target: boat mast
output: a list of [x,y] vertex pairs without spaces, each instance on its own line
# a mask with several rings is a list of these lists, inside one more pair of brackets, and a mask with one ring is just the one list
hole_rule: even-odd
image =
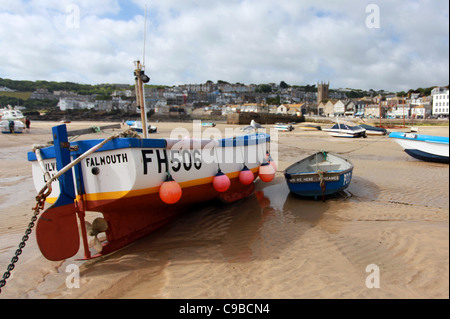
[[403,111],[402,109],[403,117],[403,127],[405,127],[405,104],[404,95],[402,95],[402,103]]
[[140,106],[141,112],[141,118],[143,134],[143,137],[146,138],[148,137],[148,131],[146,113],[145,102],[145,98],[143,90],[143,84],[149,82],[149,78],[145,74],[143,70],[143,67],[140,61],[136,61],[135,64],[135,78],[137,89],[136,91],[137,95],[136,97],[138,105]]
[[145,67],[145,54],[146,32],[147,9],[147,5],[145,5],[145,17],[144,27],[143,50],[143,64],[141,64],[139,60],[135,62],[135,72],[136,94],[136,100],[139,107],[140,105],[141,115],[141,119],[143,134],[143,138],[148,138],[148,132],[147,115],[145,97],[145,91],[144,84],[149,82],[150,78],[144,73]]

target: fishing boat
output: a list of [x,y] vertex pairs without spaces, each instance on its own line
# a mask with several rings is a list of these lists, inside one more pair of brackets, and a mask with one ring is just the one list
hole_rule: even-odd
[[[40,195],[46,194],[46,201],[52,205],[40,215],[36,227],[36,237],[39,248],[44,257],[54,262],[75,256],[83,242],[84,259],[90,259],[111,253],[147,235],[171,221],[181,213],[199,203],[219,198],[223,203],[231,203],[251,195],[255,190],[254,180],[258,177],[264,181],[271,181],[275,174],[273,167],[265,159],[270,138],[269,134],[255,133],[221,139],[179,138],[151,139],[131,132],[132,136],[115,135],[103,140],[84,140],[68,142],[65,123],[51,129],[54,139],[53,146],[39,147],[28,153],[28,159],[32,164],[33,182]],[[141,95],[145,76],[138,60],[135,72],[138,90]],[[89,223],[86,217],[92,212],[102,214]],[[100,243],[99,234],[106,236],[106,241]],[[94,239],[93,252],[88,239]]]
[[410,133],[393,132],[388,136],[394,139],[403,148],[406,153],[415,158],[420,160],[432,162],[449,163],[449,137],[434,136]]
[[379,136],[383,136],[388,134],[388,132],[385,128],[372,126],[371,125],[363,124],[358,125],[366,130],[366,135],[372,135]]
[[294,126],[292,124],[276,123],[274,127],[277,130],[283,132],[290,132],[294,130]]
[[332,136],[336,137],[353,138],[367,137],[366,133],[366,129],[365,129],[360,126],[353,123],[340,123],[338,118],[337,123],[330,128],[322,129],[323,131],[327,132]]
[[4,134],[21,134],[25,130],[25,126],[23,122],[18,120],[1,120],[0,123],[0,129],[3,135]]
[[325,152],[317,152],[288,167],[284,173],[286,181],[291,192],[297,195],[301,196],[318,198],[337,193],[347,188],[351,182],[354,165],[349,161],[336,155]]

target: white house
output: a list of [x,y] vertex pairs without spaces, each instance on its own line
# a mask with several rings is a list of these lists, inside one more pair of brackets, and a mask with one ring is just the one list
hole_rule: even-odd
[[345,109],[346,103],[341,100],[338,100],[334,105],[334,114],[336,117],[340,116],[344,116],[345,112]]
[[10,89],[4,86],[0,86],[0,92],[13,92],[16,90]]
[[77,98],[60,98],[59,101],[58,105],[61,111],[64,111],[70,109],[92,109],[96,107],[96,103],[92,102],[85,98],[81,97]]
[[432,90],[433,102],[433,115],[441,117],[449,117],[449,90],[448,88],[440,87],[436,87],[436,88]]
[[415,118],[428,118],[432,113],[432,98],[428,96],[420,97],[416,95],[411,95],[411,116]]
[[287,114],[287,113],[289,109],[286,105],[282,104],[281,105],[277,107],[276,113],[279,114]]
[[253,104],[244,104],[240,106],[240,111],[243,113],[248,112],[253,112],[257,113],[259,111],[258,106],[259,105]]

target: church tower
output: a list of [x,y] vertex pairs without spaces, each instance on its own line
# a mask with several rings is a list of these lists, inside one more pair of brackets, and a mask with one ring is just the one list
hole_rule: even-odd
[[318,84],[318,93],[317,104],[319,104],[324,100],[329,98],[329,81],[326,85],[323,81],[322,83]]

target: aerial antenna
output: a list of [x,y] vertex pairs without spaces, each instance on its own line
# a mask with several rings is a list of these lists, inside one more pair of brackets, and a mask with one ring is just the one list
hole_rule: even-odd
[[144,31],[143,48],[143,67],[145,71],[145,60],[146,42],[146,31],[147,13],[147,4],[145,4],[144,22]]
[[150,78],[144,73],[145,67],[145,51],[146,25],[147,11],[147,7],[145,4],[145,19],[144,30],[143,61],[142,65],[139,60],[135,62],[135,70],[134,75],[135,73],[136,93],[136,99],[138,107],[141,111],[141,120],[143,133],[143,137],[147,138],[148,129],[147,120],[145,94],[145,84],[149,82]]

